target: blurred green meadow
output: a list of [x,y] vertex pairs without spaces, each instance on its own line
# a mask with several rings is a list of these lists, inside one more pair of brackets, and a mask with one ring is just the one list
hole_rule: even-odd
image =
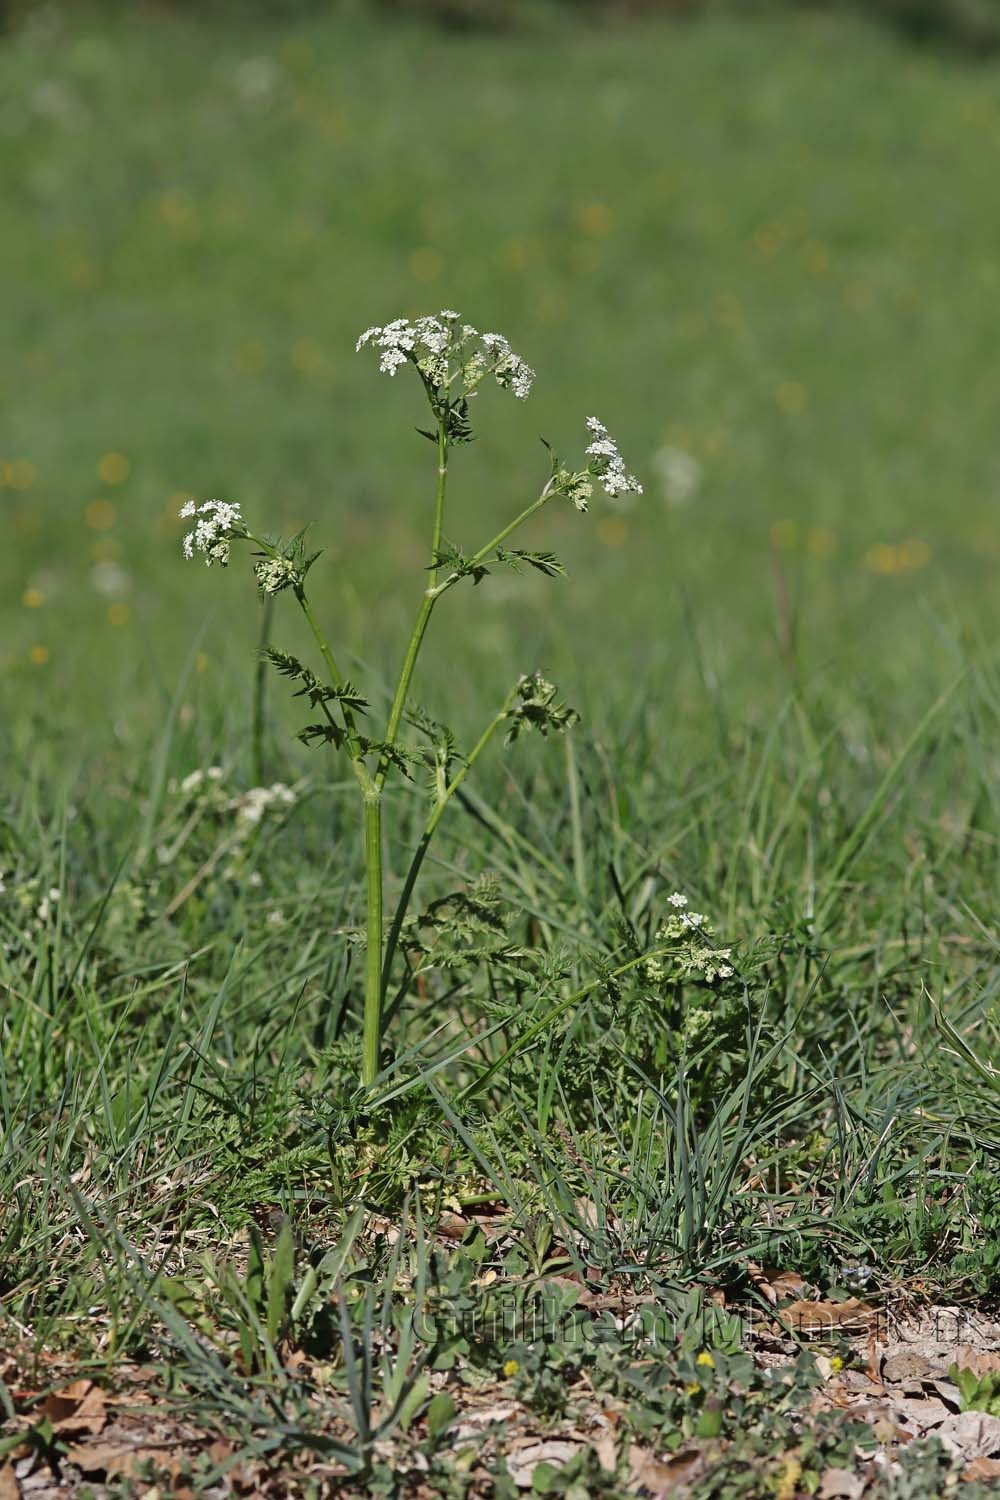
[[164,9],[126,15],[46,10],[0,46],[0,327],[0,498],[5,524],[0,665],[6,710],[52,729],[67,711],[75,739],[142,738],[156,723],[192,648],[207,698],[248,706],[256,605],[240,569],[207,577],[180,559],[177,508],[188,495],[235,499],[265,528],[315,521],[326,622],[345,648],[380,671],[401,644],[423,564],[433,477],[414,389],[378,376],[352,345],[367,324],[449,306],[506,333],[540,373],[528,405],[493,401],[455,475],[454,539],[469,546],[545,473],[541,436],[571,454],[593,410],[611,427],[647,489],[633,510],[547,513],[527,542],[556,549],[571,568],[568,581],[500,580],[449,604],[444,671],[475,699],[507,664],[547,667],[594,724],[642,687],[651,711],[666,696],[696,718],[709,700],[765,723],[791,683],[821,679],[836,698],[914,712],[955,670],[958,642],[996,633],[1000,375],[995,336],[1000,276],[1000,67],[909,48],[860,20],[809,14],[585,25],[543,11],[512,35],[458,34],[356,14],[216,22]]

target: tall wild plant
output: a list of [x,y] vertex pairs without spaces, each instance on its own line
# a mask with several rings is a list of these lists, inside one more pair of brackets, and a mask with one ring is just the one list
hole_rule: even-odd
[[[297,691],[318,714],[298,735],[306,744],[327,746],[347,757],[356,779],[363,818],[366,883],[366,966],[361,1078],[368,1088],[379,1073],[384,1009],[403,926],[419,871],[446,807],[497,733],[503,730],[509,744],[530,728],[545,734],[564,731],[577,715],[558,700],[556,688],[535,670],[514,684],[468,754],[460,754],[450,728],[409,707],[411,684],[431,617],[445,594],[466,580],[477,583],[495,567],[530,568],[552,577],[565,571],[553,553],[508,546],[509,539],[550,502],[565,501],[586,512],[596,479],[611,497],[642,490],[603,424],[592,416],[586,423],[590,438],[580,467],[567,466],[549,449],[549,472],[537,495],[483,545],[467,554],[448,539],[445,531],[451,452],[473,439],[469,405],[489,381],[526,400],[535,374],[501,334],[480,332],[449,309],[439,314],[369,328],[358,340],[357,349],[375,348],[381,371],[391,376],[408,364],[418,376],[431,413],[430,426],[419,430],[435,449],[436,471],[426,580],[386,721],[376,733],[372,731],[369,700],[345,675],[307,591],[307,576],[320,553],[308,551],[305,530],[286,541],[252,531],[238,504],[213,500],[185,505],[180,514],[195,521],[182,546],[188,559],[201,552],[208,564],[228,565],[232,542],[248,541],[253,549],[253,571],[264,599],[288,590],[302,611],[316,643],[323,670],[316,671],[289,653],[268,646],[263,653],[280,673],[300,683]],[[430,770],[426,820],[388,923],[384,920],[383,807],[386,784],[392,774],[411,775],[421,763]],[[400,738],[407,722],[423,737],[417,746]]]

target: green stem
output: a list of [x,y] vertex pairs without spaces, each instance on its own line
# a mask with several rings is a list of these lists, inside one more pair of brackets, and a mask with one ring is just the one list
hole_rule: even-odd
[[299,585],[295,589],[295,595],[316,641],[333,686],[340,687],[344,680],[325,636],[321,629],[303,586]]
[[[430,584],[424,595],[410,638],[391,707],[384,740],[387,748],[395,744],[404,712],[414,671],[428,623],[438,595],[436,589],[438,568],[436,562],[441,546],[447,483],[447,466],[448,444],[443,420],[438,421],[438,477],[431,553]],[[379,791],[383,787],[391,764],[391,757],[384,750],[375,773],[374,782]]]
[[[391,708],[384,738],[385,749],[381,753],[375,772],[364,789],[364,808],[366,883],[366,967],[363,1036],[362,1080],[365,1087],[371,1087],[378,1072],[384,992],[383,979],[383,875],[381,813],[383,788],[391,763],[390,749],[396,742],[420,648],[435,601],[429,590],[424,596],[409,642]],[[431,589],[436,584],[436,559],[440,551],[447,483],[447,438],[443,420],[438,420],[438,471],[431,555]],[[394,927],[395,941],[399,927]]]
[[382,991],[383,887],[381,810],[381,794],[374,788],[366,796],[364,804],[364,840],[366,875],[366,965],[362,1063],[362,1082],[365,1089],[372,1086],[378,1073],[382,1023]]
[[415,884],[432,839],[449,801],[461,785],[499,727],[506,719],[508,710],[517,691],[516,687],[508,696],[502,708],[485,729],[460,770],[442,792],[426,825],[413,855],[399,896],[386,946],[382,969],[382,1000],[387,996],[392,964]]
[[428,592],[428,596],[433,602],[469,572],[484,562],[494,550],[534,514],[543,507],[555,492],[549,482],[537,498],[469,559],[464,573],[453,573],[437,586],[434,582]]
[[[304,585],[300,580],[293,588],[296,599],[308,623],[326,668],[331,684],[335,688],[340,688],[345,680],[306,594]],[[346,727],[350,753],[355,772],[364,791],[370,786],[371,779],[364,761],[356,722],[352,711],[341,703],[341,709]],[[271,557],[279,559],[283,557],[282,552],[267,540],[247,531],[246,538]]]
[[264,781],[263,746],[265,730],[265,716],[267,673],[267,663],[263,653],[270,640],[274,604],[273,597],[269,596],[264,599],[264,606],[262,611],[258,658],[255,672],[252,729],[252,772],[255,785],[260,786]]
[[375,784],[379,789],[384,785],[392,760],[387,750],[396,742],[416,664],[435,601],[431,594],[425,594],[410,638],[391,708],[384,738],[385,747],[375,772]]
[[437,570],[436,559],[440,551],[442,538],[444,510],[447,481],[448,445],[444,423],[439,420],[438,427],[438,482],[436,495],[435,514],[432,547],[431,587],[436,583]]
[[[344,680],[328,643],[320,627],[304,589],[301,585],[293,590],[318,646],[333,687],[338,688],[343,685]],[[363,793],[367,797],[373,785],[372,778],[364,761],[364,755],[353,711],[341,702],[340,706],[347,734],[347,742],[352,765]]]

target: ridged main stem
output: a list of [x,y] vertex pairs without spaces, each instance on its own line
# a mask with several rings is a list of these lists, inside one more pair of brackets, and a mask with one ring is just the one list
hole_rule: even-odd
[[[382,851],[382,792],[392,761],[390,751],[396,742],[405,710],[412,678],[436,597],[429,591],[424,595],[410,638],[391,707],[382,750],[375,772],[364,792],[364,842],[366,873],[366,960],[362,1063],[362,1083],[367,1088],[371,1087],[378,1073],[382,1030],[382,1017],[387,977],[383,972],[383,874]],[[436,560],[441,547],[447,479],[447,439],[443,421],[438,422],[438,475],[432,541],[430,589],[436,584]],[[393,951],[399,930],[393,927]]]
[[382,1023],[383,876],[382,857],[382,802],[380,790],[372,789],[364,799],[364,847],[366,874],[366,960],[362,1066],[362,1083],[367,1088],[371,1087],[378,1073]]

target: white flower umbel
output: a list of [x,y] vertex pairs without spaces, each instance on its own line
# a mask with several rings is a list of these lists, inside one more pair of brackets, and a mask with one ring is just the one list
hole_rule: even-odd
[[293,805],[296,800],[296,793],[284,783],[277,782],[269,786],[252,787],[236,798],[232,805],[240,822],[251,826],[259,824],[269,809],[276,807]]
[[356,345],[356,352],[373,340],[382,351],[380,359],[380,370],[384,373],[394,376],[399,366],[405,363],[413,350],[416,339],[416,332],[406,319],[398,319],[383,326],[373,326],[366,330],[359,338]]
[[614,498],[630,493],[642,494],[643,488],[635,476],[627,472],[617,445],[605,426],[596,417],[589,417],[586,425],[595,438],[585,450],[590,459],[589,471],[598,478],[609,497]]
[[510,388],[517,399],[526,399],[530,393],[536,374],[512,349],[505,336],[495,333],[486,333],[481,336],[481,342],[491,364],[497,384],[504,388]]
[[226,567],[230,559],[230,543],[233,539],[245,537],[248,533],[238,503],[228,503],[213,499],[198,505],[193,501],[186,502],[178,513],[182,519],[196,518],[196,526],[182,539],[185,558],[191,559],[196,551],[204,553],[208,567],[214,562]]
[[223,768],[215,764],[204,769],[196,769],[184,777],[179,784],[179,790],[182,794],[191,795],[196,792],[206,783],[216,783],[224,779],[225,773]]
[[412,362],[431,387],[441,392],[456,384],[460,394],[471,395],[490,374],[501,388],[511,390],[517,399],[524,399],[529,395],[535,376],[534,370],[513,351],[506,337],[497,333],[480,333],[473,325],[461,322],[459,313],[446,308],[437,315],[425,315],[412,322],[402,318],[368,328],[357,340],[357,352],[370,343],[380,351],[379,370],[391,376],[407,361]]
[[683,893],[675,892],[666,899],[672,909],[661,923],[657,933],[657,942],[670,945],[670,951],[646,962],[643,969],[647,979],[656,983],[671,979],[699,979],[708,983],[736,978],[731,947],[713,947],[713,926],[706,914],[687,911],[688,899]]

